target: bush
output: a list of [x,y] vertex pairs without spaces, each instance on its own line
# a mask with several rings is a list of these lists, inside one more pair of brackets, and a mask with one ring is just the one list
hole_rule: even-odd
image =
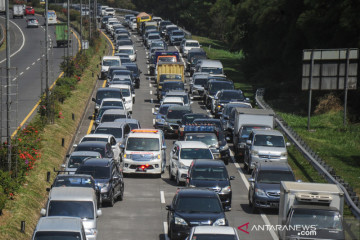
[[342,110],[343,106],[342,108],[341,100],[338,97],[333,94],[335,93],[330,93],[320,98],[319,102],[314,112],[316,114],[321,114],[333,111],[337,112],[338,111]]

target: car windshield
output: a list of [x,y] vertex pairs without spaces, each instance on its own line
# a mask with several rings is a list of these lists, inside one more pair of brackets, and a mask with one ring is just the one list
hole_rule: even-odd
[[278,171],[264,170],[260,170],[257,177],[257,182],[259,183],[276,184],[280,184],[281,181],[295,181],[294,175],[289,171]]
[[82,164],[83,160],[89,157],[90,156],[70,156],[68,163],[68,168],[77,168]]
[[121,57],[121,60],[122,64],[127,63],[131,63],[131,61],[129,57]]
[[116,118],[117,119],[126,118],[126,115],[124,114],[104,114],[102,117],[101,121],[102,123],[105,122],[114,122]]
[[170,119],[181,119],[184,114],[190,113],[190,110],[175,110],[169,109],[171,110],[168,110],[167,114],[167,118]]
[[55,240],[77,240],[81,239],[81,235],[80,232],[74,232],[56,231],[37,231],[34,237],[34,240],[50,240],[48,239]]
[[94,184],[94,183],[90,177],[58,177],[60,178],[56,178],[52,186],[55,187],[86,187],[93,188]]
[[97,134],[110,134],[114,136],[116,138],[122,138],[122,128],[115,127],[111,128],[102,127],[98,127],[98,129],[97,127],[94,133]]
[[103,60],[103,66],[120,66],[120,61],[118,60]]
[[189,124],[193,123],[196,118],[207,118],[206,114],[205,116],[201,114],[192,114],[190,115],[184,115],[182,119],[182,123],[186,125],[187,124]]
[[158,113],[164,115],[165,115],[167,111],[170,106],[168,105],[164,105],[166,106],[161,106]]
[[183,34],[183,32],[179,31],[174,31],[172,34],[172,35],[177,36],[182,36]]
[[290,221],[290,225],[293,226],[303,226],[316,225],[316,230],[323,229],[329,230],[342,231],[343,229],[342,224],[342,220],[341,216],[338,212],[325,210],[313,209],[295,209],[291,219]]
[[210,149],[206,148],[207,149],[197,148],[182,148],[180,152],[180,158],[183,159],[213,159]]
[[83,165],[79,167],[76,172],[78,174],[87,174],[91,175],[94,179],[109,179],[110,177],[110,169],[109,167],[93,166],[89,166]]
[[125,97],[129,97],[130,95],[130,90],[128,89],[121,89],[122,96]]
[[158,151],[160,150],[159,143],[159,139],[157,138],[140,138],[130,137],[132,138],[128,138],[126,149],[128,151]]
[[212,234],[193,234],[193,237],[189,240],[235,240],[237,239],[235,235],[221,234],[216,233]]
[[181,81],[182,80],[182,76],[181,75],[173,74],[163,74],[161,75],[160,76],[160,82],[164,82],[164,80],[177,80]]
[[194,85],[199,85],[203,86],[207,83],[207,79],[205,78],[195,78]]
[[215,94],[217,91],[225,89],[224,90],[230,89],[230,90],[234,89],[234,87],[233,83],[229,82],[225,82],[226,81],[222,82],[216,82],[211,84],[210,89],[209,89],[211,94]]
[[135,54],[134,53],[133,49],[119,49],[119,53],[125,53],[131,55]]
[[200,47],[199,43],[197,42],[186,42],[186,47]]
[[218,145],[218,141],[217,137],[215,133],[202,134],[196,133],[187,133],[185,137],[185,141],[200,141],[204,143],[210,147],[217,147]]
[[254,145],[256,146],[275,147],[285,147],[285,142],[283,137],[282,136],[270,135],[263,135],[257,134],[254,139]]
[[[117,44],[120,46],[132,45],[132,42],[130,41],[125,40],[121,40],[120,42],[119,40]],[[121,51],[118,52],[123,53]]]
[[101,154],[101,156],[105,156],[105,148],[103,148],[95,146],[84,146],[78,145],[75,150],[76,151],[93,151],[97,152]]
[[191,174],[191,178],[195,180],[207,180],[212,181],[219,180],[223,181],[228,179],[228,175],[227,171],[225,167],[195,167],[192,172]]
[[242,101],[244,100],[244,96],[242,92],[238,91],[235,92],[231,91],[227,91],[220,95],[220,100],[233,100],[231,99]]
[[[164,47],[164,43],[162,42],[152,42],[151,44],[151,48],[156,47]],[[158,49],[153,49],[156,50]]]
[[139,70],[137,66],[126,66],[126,68],[135,73],[138,73]]
[[179,197],[176,206],[176,211],[182,212],[195,213],[201,213],[205,212],[218,213],[222,212],[222,208],[218,199],[219,198],[211,197]]
[[114,106],[123,107],[123,103],[120,101],[103,101],[102,106]]
[[140,128],[138,124],[136,123],[128,123],[130,127],[131,130],[135,129],[139,129]]
[[158,35],[149,35],[149,37],[147,38],[152,39],[160,39],[162,38]]
[[49,205],[48,216],[63,216],[78,217],[84,219],[94,219],[94,207],[93,202],[89,201],[59,201],[51,200]]
[[82,140],[82,142],[90,141],[94,141],[107,142],[108,140],[107,136],[106,138],[102,137],[104,138],[98,137],[84,137]]
[[259,129],[270,129],[270,128],[263,126],[244,126],[241,131],[241,138],[245,139],[249,137],[250,133],[254,130]]
[[223,74],[223,69],[221,68],[211,68],[203,67],[202,69],[201,67],[201,72],[204,72],[212,74]]
[[117,98],[121,99],[122,97],[120,91],[98,91],[96,97],[97,95],[97,100],[100,102],[102,99],[107,98]]

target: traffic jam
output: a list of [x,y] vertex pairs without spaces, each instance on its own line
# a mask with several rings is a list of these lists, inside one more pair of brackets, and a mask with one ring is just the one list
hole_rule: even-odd
[[[316,234],[317,239],[345,239],[342,224],[344,198],[342,190],[333,184],[306,183],[296,179],[293,171],[287,162],[288,157],[287,148],[290,144],[279,130],[275,129],[275,114],[272,110],[258,109],[240,89],[236,89],[233,81],[226,76],[222,62],[208,58],[206,53],[198,41],[190,38],[181,28],[169,21],[144,13],[115,16],[115,10],[107,6],[98,6],[98,13],[102,16],[99,25],[116,50],[114,54],[102,57],[99,79],[104,84],[96,90],[92,99],[94,115],[90,132],[81,136],[59,170],[51,187],[47,189],[49,196],[33,235],[33,239],[102,239],[98,223],[107,210],[126,201],[128,182],[139,180],[145,182],[155,179],[168,179],[177,189],[164,209],[166,216],[163,239],[230,240],[240,239],[240,233],[249,231],[247,227],[232,225],[227,216],[232,210],[234,200],[232,184],[237,177],[230,175],[229,167],[240,169],[249,176],[245,181],[249,191],[240,193],[248,200],[247,207],[251,214],[264,215],[261,209],[279,209],[275,217],[277,225],[284,226],[274,234],[277,239],[309,239],[309,234]],[[133,117],[145,109],[139,99],[144,85],[150,85],[153,98],[146,104],[152,104],[152,119]],[[146,71],[138,66],[139,52],[135,44],[140,42],[146,53]],[[309,231],[292,226],[312,226]]]

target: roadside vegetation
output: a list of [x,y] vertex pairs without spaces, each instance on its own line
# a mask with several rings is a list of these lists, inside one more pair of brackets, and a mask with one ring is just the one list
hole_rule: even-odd
[[[99,71],[98,65],[100,57],[107,48],[106,40],[94,32],[93,36],[97,36],[92,39],[89,49],[80,53],[73,59],[65,59],[61,67],[66,76],[58,79],[49,98],[41,97],[38,113],[24,129],[20,131],[12,144],[18,148],[13,148],[12,171],[8,172],[6,158],[6,146],[2,145],[0,151],[1,162],[0,181],[1,185],[0,206],[2,213],[0,217],[0,239],[26,239],[30,238],[40,216],[40,210],[45,204],[47,197],[46,187],[49,187],[55,176],[53,169],[58,168],[63,161],[77,127],[78,126],[91,93],[92,86],[96,84],[97,78],[95,77]],[[20,232],[20,221],[26,221],[25,233]],[[50,181],[46,182],[47,171],[51,173]],[[61,145],[64,140],[64,146]]]

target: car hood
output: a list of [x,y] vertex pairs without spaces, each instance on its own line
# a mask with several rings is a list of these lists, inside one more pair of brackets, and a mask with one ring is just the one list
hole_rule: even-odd
[[267,183],[256,183],[256,188],[258,188],[264,190],[265,192],[269,192],[278,193],[280,197],[280,183],[273,183],[275,184]]
[[194,185],[195,187],[206,188],[211,188],[211,191],[213,188],[217,188],[213,190],[221,190],[221,188],[228,186],[229,186],[229,181],[227,180],[195,180],[191,179],[190,181],[190,185]]
[[176,212],[176,215],[184,219],[190,226],[193,225],[212,225],[216,220],[221,218],[225,218],[225,214],[223,212],[217,213],[196,212],[193,213],[181,212]]
[[176,123],[178,125],[177,121],[180,121],[182,119],[168,119],[167,117],[166,121],[169,123]]
[[265,155],[270,154],[274,155],[279,155],[284,152],[286,152],[286,148],[284,147],[275,147],[259,146],[253,146],[253,150],[255,150],[259,151],[259,155]]
[[[97,228],[96,223],[96,217],[95,215],[95,219],[82,219],[83,225],[85,229],[92,229]],[[96,213],[95,214],[96,216]]]
[[102,186],[106,183],[107,183],[111,180],[109,179],[95,179],[95,184],[101,187]]

